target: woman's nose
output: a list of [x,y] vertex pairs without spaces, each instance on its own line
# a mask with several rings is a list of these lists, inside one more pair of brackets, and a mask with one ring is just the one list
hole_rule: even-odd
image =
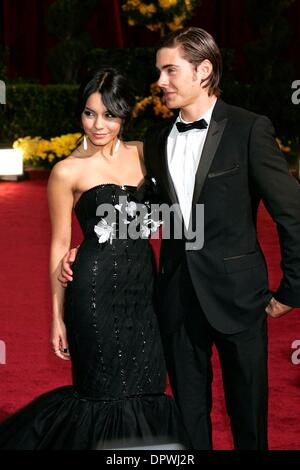
[[103,128],[104,127],[103,122],[103,120],[101,116],[98,116],[95,121],[94,127],[99,130]]

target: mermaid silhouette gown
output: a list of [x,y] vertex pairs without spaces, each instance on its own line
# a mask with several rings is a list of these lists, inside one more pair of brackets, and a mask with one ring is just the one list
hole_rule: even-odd
[[[148,238],[121,238],[120,221],[126,212],[129,221],[134,221],[135,204],[147,205],[153,193],[148,179],[140,187],[103,184],[93,187],[82,194],[74,209],[85,237],[73,265],[73,280],[66,289],[65,304],[65,321],[72,364],[73,385],[61,387],[42,395],[10,417],[0,425],[0,449],[86,449],[107,448],[115,443],[124,447],[129,442],[141,446],[145,443],[176,442],[186,443],[180,417],[173,400],[165,394],[166,372],[162,348],[154,306],[155,261]],[[119,218],[115,224],[107,224],[105,217],[96,216],[96,210],[102,204],[110,204]],[[136,228],[144,229],[146,237],[148,225],[136,224]],[[121,195],[123,203],[119,204]]]

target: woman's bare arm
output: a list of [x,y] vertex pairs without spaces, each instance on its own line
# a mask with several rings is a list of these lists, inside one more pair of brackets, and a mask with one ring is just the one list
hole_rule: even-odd
[[53,314],[51,340],[54,351],[56,355],[64,359],[68,359],[68,355],[64,350],[68,349],[65,327],[63,320],[64,294],[65,290],[57,279],[60,269],[61,260],[70,247],[71,239],[71,228],[73,199],[72,176],[68,163],[64,161],[56,164],[51,173],[48,184],[48,198],[49,212],[51,224],[51,235],[50,256],[49,269],[52,297],[52,310]]

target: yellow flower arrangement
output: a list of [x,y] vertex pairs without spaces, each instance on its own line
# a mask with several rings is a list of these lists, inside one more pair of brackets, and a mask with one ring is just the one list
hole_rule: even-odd
[[133,111],[133,118],[137,118],[141,114],[147,110],[152,110],[155,116],[164,118],[164,120],[173,116],[172,110],[171,112],[164,103],[161,94],[161,90],[155,82],[150,88],[151,95],[141,99],[137,103]]
[[181,28],[181,25],[185,22],[186,16],[184,13],[183,15],[179,16],[175,16],[173,21],[168,23],[167,24],[168,28],[172,31],[176,31],[176,30]]
[[60,136],[51,138],[50,140],[44,139],[40,137],[33,137],[27,136],[16,140],[13,144],[13,148],[22,150],[24,163],[30,165],[37,167],[47,167],[49,168],[60,159],[67,157],[78,146],[82,133],[70,133]]
[[152,4],[152,3],[148,5],[141,3],[139,6],[139,12],[144,16],[148,16],[150,17],[157,12],[157,10],[154,4]]
[[177,4],[177,0],[158,0],[158,2],[161,8],[166,9],[171,8],[171,7],[176,5]]
[[162,36],[167,28],[172,31],[179,29],[185,26],[188,20],[191,19],[194,9],[202,3],[202,0],[127,0],[123,2],[122,7],[123,11],[127,17],[127,21],[130,26],[139,25],[145,26],[152,31],[160,31]]

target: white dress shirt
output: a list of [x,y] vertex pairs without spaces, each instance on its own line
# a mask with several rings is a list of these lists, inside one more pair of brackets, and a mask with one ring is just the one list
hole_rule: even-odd
[[206,113],[197,119],[205,119],[208,125],[206,129],[192,129],[188,131],[180,133],[177,129],[176,122],[188,123],[182,119],[180,113],[169,135],[167,145],[167,151],[168,165],[171,176],[176,192],[186,228],[188,228],[191,211],[195,181],[195,177],[200,160],[206,137],[212,114],[216,100]]

